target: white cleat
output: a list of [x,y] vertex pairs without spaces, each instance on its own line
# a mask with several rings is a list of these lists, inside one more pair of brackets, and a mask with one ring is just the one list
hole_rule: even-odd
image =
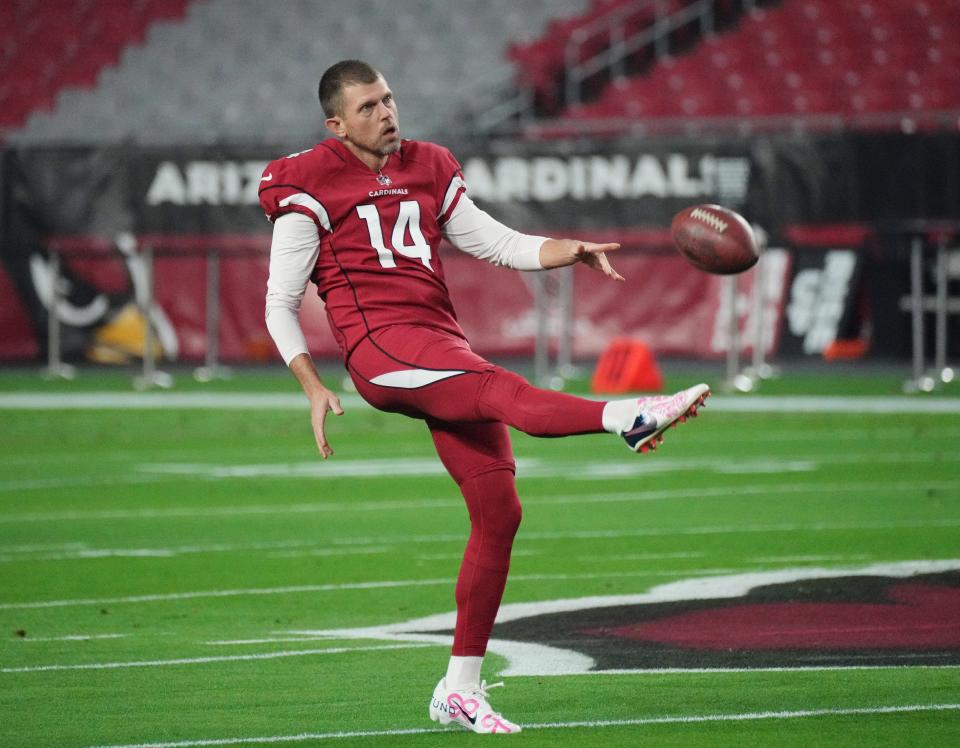
[[493,710],[487,699],[487,691],[491,688],[503,686],[503,682],[489,685],[484,680],[481,684],[454,689],[446,689],[445,679],[441,679],[435,689],[429,708],[429,715],[432,720],[444,725],[454,723],[473,732],[483,734],[504,733],[521,733],[521,727],[509,721]]
[[710,388],[705,384],[699,384],[673,395],[639,398],[637,402],[637,415],[631,428],[621,433],[631,451],[640,452],[654,451],[659,443],[663,443],[663,433],[666,429],[679,423],[685,422],[687,418],[696,416],[698,407],[705,407],[705,401],[710,394]]

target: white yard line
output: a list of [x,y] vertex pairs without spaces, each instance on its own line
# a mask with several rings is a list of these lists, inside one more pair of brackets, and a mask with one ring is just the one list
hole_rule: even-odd
[[[186,392],[180,393],[158,392],[144,393],[122,392],[51,393],[35,392],[0,393],[0,410],[77,410],[110,409],[128,410],[132,409],[149,410],[185,409],[220,410],[303,410],[309,407],[304,396],[299,394]],[[340,401],[345,408],[370,408],[358,395],[340,395]]]
[[[307,410],[307,403],[302,394],[188,392],[178,393],[119,393],[103,392],[69,393],[16,392],[0,394],[0,410],[178,409],[251,410]],[[905,413],[960,414],[960,398],[937,396],[733,396],[713,395],[708,402],[710,411],[763,413],[782,412],[837,413]],[[344,409],[371,408],[359,396],[344,393],[339,396]],[[590,395],[589,399],[602,400],[610,398]]]
[[[415,579],[388,581],[358,582],[345,582],[341,584],[314,584],[285,587],[265,587],[245,589],[217,590],[207,590],[192,592],[174,592],[151,595],[134,595],[123,597],[84,598],[64,600],[40,600],[28,602],[0,603],[0,610],[19,610],[41,608],[61,608],[88,605],[119,605],[129,603],[144,603],[224,597],[240,597],[266,595],[294,595],[314,593],[365,590],[400,589],[408,587],[430,587],[450,585],[450,578],[445,577],[440,579]],[[690,575],[746,574],[756,570],[744,568],[713,568],[709,569],[674,569],[623,571],[575,574],[515,574],[510,577],[510,583],[567,581],[574,579],[610,579],[634,577],[665,577]],[[610,533],[592,534],[573,533],[566,536],[587,537],[611,537]],[[754,529],[758,532],[768,532],[770,528]],[[960,524],[959,520],[948,525],[954,527]],[[894,529],[904,525],[893,524]],[[741,530],[732,528],[731,532]]]
[[0,603],[0,610],[64,607],[91,605],[103,605],[200,599],[285,594],[297,594],[355,590],[384,589],[389,588],[446,585],[450,584],[450,578],[438,579],[394,581],[382,581],[317,585],[305,585],[270,588],[237,589],[139,595],[118,597],[56,600],[13,603]]
[[[960,665],[952,664],[919,665],[912,663],[906,666],[893,664],[873,665],[810,665],[755,667],[679,668],[675,667],[665,668],[612,669],[604,670],[593,670],[577,673],[576,676],[630,676],[691,675],[772,673],[873,671],[882,670],[901,670],[905,667],[915,670],[960,670]],[[534,677],[570,677],[570,673],[543,673]],[[905,656],[915,661],[918,656],[915,652]]]
[[746,558],[746,562],[761,564],[824,562],[837,562],[839,563],[868,560],[872,557],[868,554],[835,554],[831,555],[793,555],[754,557]]
[[586,556],[580,556],[578,560],[587,562],[594,561],[598,559],[609,560],[634,561],[643,561],[658,560],[700,558],[706,555],[702,552],[676,552],[674,553],[641,553],[619,554],[593,554]]
[[[603,530],[523,532],[522,537],[526,542],[581,539],[686,536],[735,534],[887,530],[935,528],[951,528],[960,526],[960,518],[909,522],[867,521],[836,523],[696,526],[680,528],[645,528],[626,530]],[[429,586],[446,580],[411,580],[407,581],[346,583],[341,585],[314,585],[246,590],[229,590],[132,596],[120,598],[82,599],[8,603],[0,603],[0,610],[130,602],[145,602],[208,597],[294,593],[410,586]],[[294,557],[301,555],[319,555],[328,556],[384,553],[394,546],[414,544],[464,543],[463,532],[413,536],[386,536],[331,539],[327,547],[290,553]],[[38,559],[28,555],[0,556],[0,561],[24,561],[135,556],[164,558],[176,555],[178,548],[153,549],[99,549],[76,553],[48,554]],[[225,545],[181,547],[180,552],[236,551],[262,547],[269,544],[257,544],[226,546]],[[825,560],[820,557],[799,557],[804,561]],[[287,548],[300,542],[292,541],[281,544]],[[319,541],[302,541],[309,548]],[[555,574],[549,578],[574,578]],[[523,580],[518,575],[512,580]],[[530,549],[529,554],[539,553]]]
[[930,414],[935,415],[960,414],[960,398],[896,396],[882,397],[858,396],[712,396],[707,402],[709,409],[722,412],[747,413],[849,413],[894,414]]
[[[111,605],[133,603],[174,601],[198,599],[286,594],[297,594],[435,586],[446,586],[451,584],[451,578],[447,577],[440,579],[379,581],[316,585],[303,585],[282,587],[200,591],[104,598],[70,599],[12,603],[0,603],[0,610],[19,609],[35,609],[92,605]],[[589,574],[543,574],[513,575],[510,582],[539,581],[560,581],[576,579],[599,579],[630,576],[673,576],[690,573],[691,569],[675,570],[595,573]],[[729,573],[743,569],[696,569],[697,574],[712,574]]]
[[34,666],[0,668],[0,673],[25,673],[72,670],[93,670],[177,666],[219,662],[264,660],[306,656],[349,653],[367,651],[421,648],[434,645],[425,644],[407,643],[403,644],[380,645],[357,647],[337,647],[240,655],[233,655],[163,660],[73,664],[57,664]]
[[[415,556],[415,560],[422,561],[441,561],[452,560],[454,561],[463,559],[463,550],[458,551],[460,552],[419,554]],[[522,557],[528,557],[542,555],[542,551],[530,549],[519,549],[513,548],[510,555],[511,559]]]
[[[721,456],[694,459],[671,457],[656,459],[627,458],[586,462],[561,458],[522,458],[517,460],[517,475],[519,479],[567,478],[577,480],[603,480],[677,472],[712,472],[724,474],[777,474],[814,472],[824,466],[873,464],[880,461],[876,449],[868,451],[833,450],[807,456],[798,455],[790,458],[769,458],[765,457],[737,459]],[[388,458],[342,459],[336,462],[310,461],[253,464],[195,463],[148,463],[135,466],[138,473],[217,480],[270,478],[296,480],[307,478],[380,478],[384,476],[413,477],[447,475],[444,468],[436,457]],[[949,450],[930,453],[885,453],[881,461],[886,465],[907,465],[958,462],[960,457]]]
[[638,529],[621,531],[617,530],[590,530],[565,532],[530,532],[523,535],[526,540],[582,539],[599,538],[654,537],[676,535],[715,535],[749,533],[850,531],[865,530],[939,528],[960,527],[960,519],[940,520],[895,522],[883,521],[857,521],[833,523],[827,522],[803,524],[799,523],[792,523],[757,525],[735,525],[697,526],[677,528]]
[[62,551],[70,549],[82,549],[88,547],[86,543],[82,542],[65,542],[61,543],[27,544],[0,546],[0,552],[5,553],[31,553],[49,551]]
[[38,490],[57,488],[89,487],[100,486],[150,484],[175,481],[175,476],[121,474],[116,475],[80,476],[69,476],[50,478],[26,478],[14,480],[0,481],[0,491],[15,491]]
[[829,708],[798,710],[784,710],[740,713],[671,716],[631,719],[544,723],[530,725],[528,729],[540,729],[590,727],[606,727],[659,724],[750,721],[772,719],[791,719],[828,716],[845,716],[891,714],[937,711],[960,711],[960,703],[942,703],[848,708]]
[[[236,517],[266,515],[357,512],[412,511],[447,508],[462,509],[464,505],[461,498],[428,498],[404,500],[337,501],[268,505],[237,505],[213,507],[163,507],[131,509],[12,513],[0,515],[0,524],[43,522],[60,522],[215,517]],[[915,493],[920,490],[951,490],[960,487],[960,480],[939,480],[918,482],[914,480],[901,482],[885,481],[859,483],[851,481],[839,483],[780,483],[740,484],[731,486],[652,490],[642,488],[629,492],[548,495],[524,494],[522,501],[526,506],[580,504],[630,503],[682,499],[705,499],[750,496],[774,496],[808,494],[819,496],[826,494],[868,494],[873,500],[877,493]],[[13,549],[0,547],[0,553],[9,552]]]
[[219,640],[202,642],[203,644],[211,646],[243,646],[257,644],[296,643],[326,641],[330,641],[330,637],[325,637],[321,635],[308,635],[306,636],[292,636],[234,640]]
[[130,636],[130,634],[121,634],[79,634],[54,637],[37,637],[27,636],[17,639],[23,642],[47,642],[70,641],[84,641],[125,638]]
[[[689,724],[770,720],[784,720],[823,717],[852,716],[867,716],[932,712],[960,711],[960,703],[938,703],[883,706],[849,707],[687,715],[541,723],[522,725],[523,730],[547,730],[622,727],[672,724]],[[265,736],[191,740],[98,746],[97,748],[192,748],[204,746],[222,746],[252,744],[268,744],[347,739],[351,738],[420,735],[460,730],[454,728],[421,728],[364,730]]]
[[[385,475],[409,478],[446,475],[446,470],[433,456],[389,459],[356,459],[325,462],[318,460],[290,463],[238,464],[204,463],[146,463],[131,467],[122,466],[115,475],[75,475],[52,478],[21,478],[0,481],[0,492],[19,492],[50,489],[173,483],[204,480],[216,481],[272,478],[279,480],[327,479],[334,478],[380,479]],[[649,477],[658,474],[687,472],[747,475],[810,473],[827,466],[882,464],[886,466],[959,462],[960,456],[949,450],[926,453],[898,454],[887,452],[880,457],[877,451],[857,453],[846,450],[836,450],[832,453],[788,458],[731,459],[724,457],[692,459],[673,458],[608,460],[583,464],[560,457],[551,459],[528,458],[518,460],[517,475],[520,480],[557,479],[596,481]]]
[[375,555],[393,552],[393,547],[387,546],[371,546],[356,548],[310,548],[302,550],[275,551],[265,554],[270,558],[292,558],[315,557],[335,557],[353,555]]
[[[17,492],[66,488],[155,484],[205,480],[215,481],[271,478],[281,480],[326,479],[344,477],[363,479],[380,479],[385,475],[412,478],[447,475],[445,469],[435,457],[385,458],[354,459],[325,462],[314,460],[292,463],[145,463],[130,467],[121,465],[116,474],[91,476],[75,475],[46,478],[21,478],[0,481],[0,492]],[[605,460],[583,464],[561,457],[548,459],[530,458],[517,460],[517,475],[520,480],[561,479],[597,481],[646,477],[657,474],[689,472],[746,475],[809,473],[826,466],[878,464],[889,466],[958,462],[960,457],[949,450],[930,453],[895,454],[888,451],[880,458],[876,450],[858,453],[847,450],[835,450],[830,454],[825,453],[789,458],[770,458],[732,459],[725,457],[690,459],[673,458]]]
[[33,553],[23,551],[19,553],[0,553],[0,563],[96,559],[107,558],[171,558],[186,554],[221,553],[259,551],[270,551],[268,557],[280,557],[369,555],[388,552],[390,547],[336,548],[317,548],[317,540],[297,541],[260,542],[241,544],[227,544],[219,543],[204,545],[193,545],[147,548],[92,548],[88,547],[65,550],[59,552]]

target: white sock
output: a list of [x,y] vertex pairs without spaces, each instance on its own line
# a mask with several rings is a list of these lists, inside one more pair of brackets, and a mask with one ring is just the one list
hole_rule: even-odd
[[480,674],[483,657],[471,656],[451,656],[449,662],[445,680],[446,689],[459,688],[469,685],[480,685]]
[[602,413],[602,425],[605,431],[618,435],[632,427],[637,414],[637,398],[628,400],[607,401]]

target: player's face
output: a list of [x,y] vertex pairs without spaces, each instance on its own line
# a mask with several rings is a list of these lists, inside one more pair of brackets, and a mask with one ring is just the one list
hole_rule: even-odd
[[383,78],[379,78],[374,83],[349,85],[342,88],[342,103],[340,115],[326,120],[328,129],[343,140],[348,147],[371,168],[380,168],[390,154],[395,152],[401,147],[397,107],[392,93]]

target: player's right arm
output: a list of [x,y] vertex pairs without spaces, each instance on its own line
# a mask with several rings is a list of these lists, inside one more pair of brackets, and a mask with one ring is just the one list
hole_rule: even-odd
[[343,410],[337,396],[323,384],[312,359],[308,353],[300,353],[290,362],[290,369],[301,385],[310,403],[311,411],[311,423],[317,445],[321,455],[325,459],[334,454],[325,437],[325,421],[327,413],[331,411],[336,415],[343,415]]
[[261,180],[260,201],[268,218],[274,225],[267,290],[265,316],[268,330],[284,360],[300,384],[310,403],[312,427],[320,454],[325,459],[333,454],[325,435],[326,414],[331,411],[338,415],[343,413],[338,397],[323,384],[310,355],[299,321],[299,311],[303,296],[319,255],[320,231],[329,229],[323,208],[301,185],[303,178],[297,157],[304,154],[294,154],[269,164]]
[[280,215],[275,221],[271,250],[265,314],[267,327],[281,355],[300,384],[309,401],[311,409],[311,423],[319,450],[324,459],[334,454],[325,437],[325,419],[329,410],[340,416],[343,412],[336,394],[324,385],[309,353],[299,320],[299,311],[303,296],[319,252],[319,235],[316,225],[308,218],[298,213]]

